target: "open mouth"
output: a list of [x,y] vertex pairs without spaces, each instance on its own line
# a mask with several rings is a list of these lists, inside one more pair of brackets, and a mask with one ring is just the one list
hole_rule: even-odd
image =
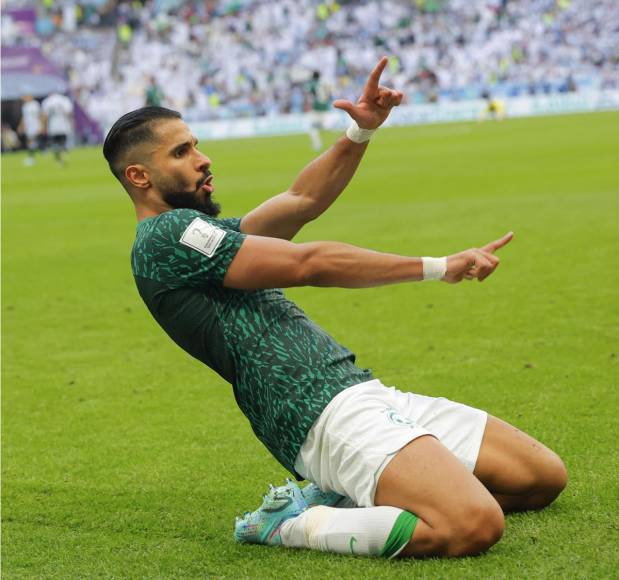
[[213,179],[213,175],[209,174],[202,182],[199,187],[199,189],[203,189],[210,193],[214,192],[214,187],[212,183]]

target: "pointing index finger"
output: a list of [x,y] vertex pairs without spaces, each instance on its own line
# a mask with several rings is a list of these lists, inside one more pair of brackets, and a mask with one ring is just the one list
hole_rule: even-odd
[[377,90],[380,78],[388,62],[388,58],[384,55],[378,63],[369,76],[366,85],[366,90]]
[[513,232],[509,232],[500,238],[483,246],[482,250],[492,253],[503,247],[512,240],[513,236]]

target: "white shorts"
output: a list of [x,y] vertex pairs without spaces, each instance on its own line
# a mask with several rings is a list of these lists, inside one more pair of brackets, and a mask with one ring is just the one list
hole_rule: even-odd
[[472,472],[475,467],[487,420],[487,413],[446,399],[401,392],[393,387],[386,387],[376,379],[349,388],[338,394],[327,406],[312,427],[295,461],[295,469],[302,477],[315,483],[324,491],[333,491],[350,498],[360,507],[372,507],[379,477],[391,459],[412,440],[424,435],[433,435]]
[[327,111],[312,111],[310,119],[311,121],[311,127],[317,129],[325,129],[326,127]]

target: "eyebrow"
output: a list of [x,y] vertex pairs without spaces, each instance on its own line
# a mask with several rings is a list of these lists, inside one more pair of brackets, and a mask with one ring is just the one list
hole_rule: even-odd
[[199,142],[197,138],[196,137],[192,135],[190,139],[179,144],[175,145],[170,149],[170,153],[174,154],[175,153],[179,150],[190,145],[195,146],[197,146]]

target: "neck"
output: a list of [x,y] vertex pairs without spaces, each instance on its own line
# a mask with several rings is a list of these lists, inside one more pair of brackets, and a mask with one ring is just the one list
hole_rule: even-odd
[[145,208],[139,208],[137,207],[135,208],[137,220],[139,222],[145,219],[156,216],[164,212],[159,212]]
[[174,209],[166,203],[160,198],[152,196],[146,196],[146,198],[138,199],[133,196],[131,196],[135,209],[137,220],[140,221],[147,218],[154,217],[172,209]]

